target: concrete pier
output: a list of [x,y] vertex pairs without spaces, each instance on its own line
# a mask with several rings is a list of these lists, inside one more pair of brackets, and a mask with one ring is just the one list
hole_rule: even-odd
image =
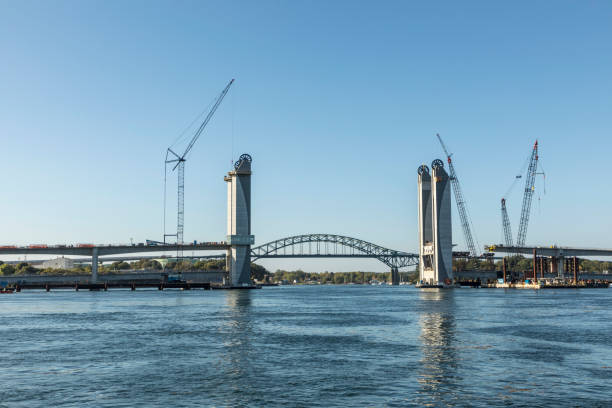
[[391,281],[392,285],[398,285],[400,284],[400,280],[399,269],[397,268],[392,268],[391,271]]
[[432,175],[429,174],[429,168],[423,164],[418,170],[418,209],[419,241],[419,287],[447,287],[452,286],[453,277],[452,264],[452,235],[451,212],[451,187],[450,178],[444,169],[442,160],[435,160],[432,164]]
[[92,270],[91,283],[95,284],[96,282],[97,284],[98,276],[98,264],[99,266],[98,257],[98,249],[99,248],[96,247],[92,248]]
[[234,170],[229,172],[224,179],[227,183],[228,189],[228,195],[227,242],[229,246],[226,259],[226,266],[229,277],[229,285],[233,287],[240,287],[252,285],[250,277],[251,247],[254,242],[254,237],[251,233],[251,155],[243,154],[234,166]]

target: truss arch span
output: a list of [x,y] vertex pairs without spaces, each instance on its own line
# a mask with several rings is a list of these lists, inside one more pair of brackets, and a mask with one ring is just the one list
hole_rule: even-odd
[[419,256],[416,254],[394,250],[359,239],[341,235],[331,234],[304,234],[283,238],[252,248],[251,255],[253,261],[262,258],[306,258],[311,257],[315,258],[334,257],[357,258],[361,257],[377,259],[391,268],[397,269],[415,265],[418,265]]

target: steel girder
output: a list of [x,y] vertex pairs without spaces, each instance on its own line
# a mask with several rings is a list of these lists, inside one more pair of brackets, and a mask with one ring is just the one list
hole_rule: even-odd
[[[288,237],[277,240],[252,248],[251,255],[253,260],[261,258],[316,257],[368,257],[377,259],[391,268],[400,268],[418,265],[419,255],[390,249],[362,240],[345,236],[330,234],[307,234]],[[334,244],[331,248],[328,243]],[[291,251],[287,253],[289,246]],[[347,252],[346,248],[352,250]]]

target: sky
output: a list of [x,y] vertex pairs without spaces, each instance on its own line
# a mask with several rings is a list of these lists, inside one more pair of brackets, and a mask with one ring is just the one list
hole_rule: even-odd
[[[0,1],[0,138],[2,177],[0,207],[0,244],[141,242],[163,236],[163,188],[165,151],[195,118],[208,107],[232,77],[237,80],[188,157],[185,174],[185,240],[218,241],[225,240],[226,188],[223,177],[242,152],[253,155],[252,226],[256,244],[303,233],[333,233],[362,239],[390,248],[417,253],[417,166],[444,156],[435,136],[439,132],[452,154],[480,246],[502,242],[500,202],[538,139],[543,176],[538,177],[526,244],[611,248],[612,221],[609,158],[612,147],[612,3],[608,1],[419,1]],[[287,260],[261,261],[268,269],[302,269],[307,271],[388,270],[376,260]],[[524,185],[517,186],[507,198],[508,212],[516,236]],[[168,232],[176,228],[176,173],[168,173]],[[453,240],[458,249],[466,248],[454,201]]]

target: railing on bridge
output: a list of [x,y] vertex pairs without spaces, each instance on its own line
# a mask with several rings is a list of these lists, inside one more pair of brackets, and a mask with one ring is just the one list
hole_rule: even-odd
[[330,234],[307,234],[288,237],[267,243],[252,249],[251,256],[253,261],[262,258],[281,258],[298,257],[302,258],[313,257],[361,257],[377,259],[392,268],[401,268],[418,264],[419,255],[390,249],[362,240],[345,236]]

